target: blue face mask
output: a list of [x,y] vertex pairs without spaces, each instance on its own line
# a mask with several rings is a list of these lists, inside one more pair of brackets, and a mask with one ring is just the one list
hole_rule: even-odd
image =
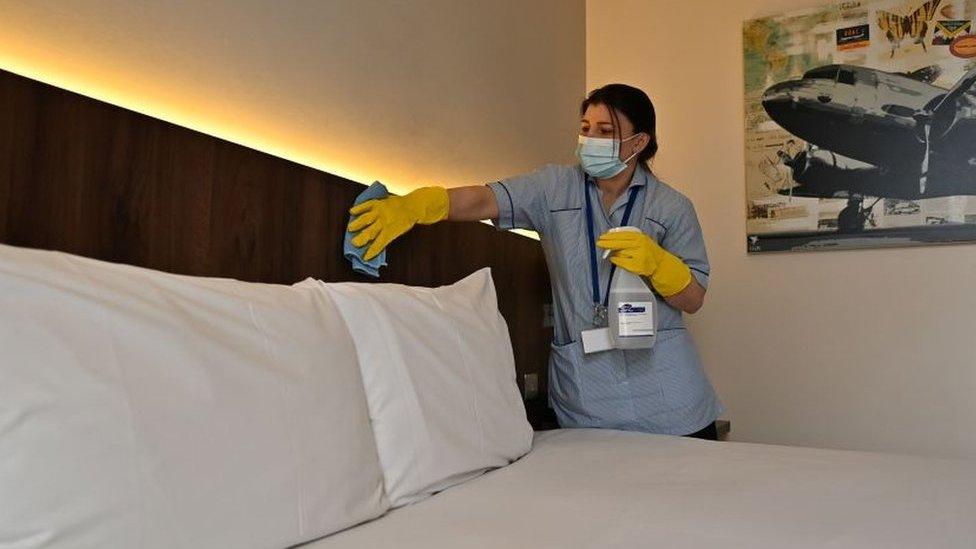
[[627,167],[627,163],[636,156],[636,152],[623,162],[619,157],[620,145],[641,134],[635,134],[623,140],[608,138],[593,138],[580,135],[576,153],[581,165],[586,173],[597,179],[606,179],[614,177],[624,171]]

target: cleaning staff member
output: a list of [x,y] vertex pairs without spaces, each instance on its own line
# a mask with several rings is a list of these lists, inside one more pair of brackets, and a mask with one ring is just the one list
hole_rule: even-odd
[[[577,166],[549,165],[534,172],[482,186],[454,188],[425,187],[404,196],[366,202],[351,209],[350,231],[356,233],[352,245],[368,248],[364,256],[367,261],[416,224],[489,219],[500,229],[524,228],[539,232],[550,275],[553,296],[554,340],[550,355],[550,401],[562,427],[598,427],[716,439],[715,420],[724,410],[704,372],[693,341],[684,326],[682,313],[694,313],[702,306],[710,271],[698,218],[689,199],[656,178],[647,165],[657,152],[655,109],[644,91],[620,83],[593,90],[582,103]],[[652,349],[612,350],[584,355],[580,332],[606,326],[606,312],[612,264],[638,275],[653,289],[658,300],[658,334]],[[611,228],[626,225],[638,227],[642,232],[608,232]],[[604,250],[612,251],[608,261],[601,260]]]

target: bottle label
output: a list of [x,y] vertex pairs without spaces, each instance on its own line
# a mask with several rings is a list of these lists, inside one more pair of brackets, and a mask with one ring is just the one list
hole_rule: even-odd
[[655,331],[653,302],[618,302],[618,335],[621,337],[645,337],[654,335]]

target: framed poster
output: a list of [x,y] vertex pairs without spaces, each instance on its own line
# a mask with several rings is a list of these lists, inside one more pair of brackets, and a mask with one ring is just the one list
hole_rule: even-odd
[[976,241],[976,36],[973,25],[976,14],[976,0],[872,0],[848,2],[748,21],[744,23],[745,129],[747,248],[749,252],[838,249]]

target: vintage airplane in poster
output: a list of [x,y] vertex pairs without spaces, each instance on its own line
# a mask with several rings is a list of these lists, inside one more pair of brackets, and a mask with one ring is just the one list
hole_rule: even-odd
[[950,89],[933,85],[938,67],[928,68],[908,74],[887,72],[854,65],[828,65],[810,70],[800,79],[778,83],[766,89],[761,101],[765,111],[776,124],[807,143],[807,148],[792,156],[780,152],[783,163],[791,169],[796,186],[778,192],[794,196],[824,198],[847,198],[848,203],[838,217],[838,230],[844,232],[861,231],[872,209],[864,206],[865,198],[911,200],[960,195],[976,195],[976,68],[971,69]]

